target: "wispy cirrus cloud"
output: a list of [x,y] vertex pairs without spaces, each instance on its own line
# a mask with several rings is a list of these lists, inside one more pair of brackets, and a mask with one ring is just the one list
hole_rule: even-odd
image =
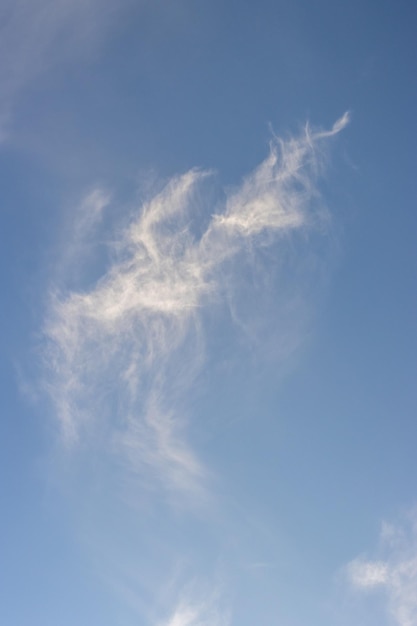
[[[233,190],[229,190],[204,219],[198,214],[204,189],[210,179],[210,173],[195,169],[173,178],[162,190],[139,207],[129,223],[116,237],[101,276],[91,286],[69,290],[64,278],[51,290],[49,307],[44,329],[46,341],[44,386],[49,393],[66,445],[102,446],[124,460],[135,474],[143,477],[147,471],[169,489],[194,492],[201,487],[206,471],[188,441],[183,396],[200,371],[204,358],[204,311],[230,289],[241,270],[239,260],[249,249],[253,250],[279,240],[285,248],[285,238],[296,231],[307,232],[320,220],[320,201],[315,182],[320,171],[322,144],[340,131],[349,121],[346,113],[329,131],[313,131],[308,126],[300,136],[284,140],[273,138],[268,157]],[[98,189],[84,204],[85,209],[99,214],[109,199]],[[83,216],[76,229],[78,239],[84,226],[89,228],[94,220]]]
[[415,511],[400,525],[383,524],[381,532],[379,555],[377,559],[369,559],[365,557],[359,557],[348,564],[346,570],[349,581],[354,588],[369,592],[376,589],[383,591],[387,604],[388,612],[398,626],[415,626],[417,622],[417,515]]
[[220,614],[212,609],[208,609],[205,605],[198,605],[186,603],[181,603],[175,610],[173,614],[168,621],[158,626],[226,626],[230,623],[228,618]]
[[230,622],[230,612],[224,608],[219,600],[218,593],[208,593],[203,600],[189,594],[183,594],[178,603],[167,620],[158,623],[157,626],[229,626]]

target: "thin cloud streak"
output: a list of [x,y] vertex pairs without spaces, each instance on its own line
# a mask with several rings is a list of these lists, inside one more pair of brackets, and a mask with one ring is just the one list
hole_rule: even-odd
[[[92,288],[75,291],[52,289],[45,329],[45,387],[50,396],[66,444],[103,445],[127,461],[131,470],[140,477],[147,468],[169,489],[197,492],[203,483],[206,471],[187,441],[185,414],[182,408],[184,394],[198,374],[204,361],[203,311],[227,289],[221,269],[236,260],[250,245],[255,248],[281,236],[312,227],[319,218],[318,195],[315,185],[321,162],[320,153],[322,142],[338,133],[349,121],[347,113],[328,131],[313,132],[309,127],[298,137],[284,141],[273,137],[268,157],[233,191],[226,193],[223,206],[217,206],[204,232],[196,235],[196,210],[199,206],[199,196],[211,173],[195,169],[172,179],[162,191],[141,206],[128,226],[120,235],[107,268]],[[105,193],[98,190],[84,206],[98,206],[99,214],[107,201]],[[91,228],[90,219],[83,218],[85,227]],[[240,271],[236,262],[233,271]]]
[[374,589],[379,589],[383,591],[387,601],[388,612],[398,626],[415,626],[417,622],[417,515],[414,510],[405,524],[395,526],[386,524],[383,525],[381,535],[381,550],[383,558],[376,560],[359,558],[349,563],[346,569],[348,579],[354,588],[368,592]]

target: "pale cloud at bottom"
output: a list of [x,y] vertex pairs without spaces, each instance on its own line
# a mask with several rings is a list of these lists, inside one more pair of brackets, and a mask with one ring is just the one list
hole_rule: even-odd
[[383,523],[380,535],[380,544],[377,559],[359,557],[351,562],[347,567],[346,571],[350,584],[359,591],[370,593],[378,590],[383,593],[383,600],[386,606],[388,616],[392,617],[397,626],[415,626],[417,622],[417,512],[413,511],[396,525]]

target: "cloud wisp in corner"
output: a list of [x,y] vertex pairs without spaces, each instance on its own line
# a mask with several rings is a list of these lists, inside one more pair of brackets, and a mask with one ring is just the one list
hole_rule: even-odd
[[383,524],[381,534],[381,551],[380,558],[374,560],[361,557],[357,558],[348,564],[346,571],[351,585],[356,589],[369,592],[377,589],[384,592],[388,607],[388,612],[398,626],[414,626],[417,622],[417,516],[415,510],[408,517],[405,523],[399,525]]
[[143,477],[147,468],[169,489],[196,492],[203,483],[205,470],[187,441],[186,420],[181,409],[185,392],[200,370],[204,357],[203,311],[227,289],[221,269],[226,263],[239,272],[239,263],[232,264],[248,246],[255,248],[283,235],[312,227],[319,217],[315,182],[320,169],[320,152],[322,143],[340,131],[349,121],[346,113],[331,130],[314,132],[307,127],[301,135],[287,140],[273,139],[268,157],[234,190],[227,193],[203,228],[196,220],[199,197],[210,174],[196,169],[174,178],[156,195],[140,207],[113,247],[113,255],[101,277],[88,289],[68,291],[64,286],[51,290],[49,309],[45,326],[45,383],[67,445],[82,441],[86,445],[104,446],[127,461],[131,470]]

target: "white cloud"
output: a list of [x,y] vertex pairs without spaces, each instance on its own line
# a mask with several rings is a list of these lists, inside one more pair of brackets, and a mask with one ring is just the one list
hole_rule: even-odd
[[356,559],[349,564],[349,574],[352,584],[357,587],[364,588],[372,588],[377,586],[386,584],[388,581],[388,566],[385,562],[377,561],[370,562],[359,559]]
[[218,599],[215,594],[210,594],[207,599],[198,601],[194,598],[182,598],[168,619],[157,625],[159,626],[228,626],[230,623],[230,613],[223,608],[220,608]]
[[[115,243],[103,274],[90,288],[71,290],[62,286],[51,291],[49,310],[45,326],[45,386],[50,395],[67,445],[81,441],[88,446],[105,446],[127,461],[131,470],[140,475],[150,469],[165,486],[189,492],[197,491],[206,473],[187,440],[183,396],[200,370],[205,351],[201,312],[227,289],[222,271],[226,261],[229,265],[251,246],[255,249],[283,235],[310,228],[321,217],[315,181],[319,169],[321,142],[343,128],[349,118],[345,115],[329,132],[313,132],[308,127],[300,137],[283,141],[276,138],[272,141],[269,156],[233,191],[226,194],[223,206],[217,206],[203,233],[197,235],[199,195],[210,174],[195,169],[172,179],[163,190],[141,206]],[[108,199],[99,189],[84,202],[84,207],[93,207],[92,216],[100,214]],[[93,220],[82,217],[76,229],[78,239],[91,228]],[[233,272],[239,274],[239,263],[234,263]],[[75,244],[68,242],[68,250]]]
[[383,558],[378,560],[356,559],[349,564],[347,568],[348,577],[352,585],[358,589],[367,590],[378,588],[383,590],[386,598],[388,611],[398,626],[416,626],[417,622],[417,516],[415,512],[409,516],[404,524],[396,526],[384,524],[381,533],[381,544],[380,548]]

